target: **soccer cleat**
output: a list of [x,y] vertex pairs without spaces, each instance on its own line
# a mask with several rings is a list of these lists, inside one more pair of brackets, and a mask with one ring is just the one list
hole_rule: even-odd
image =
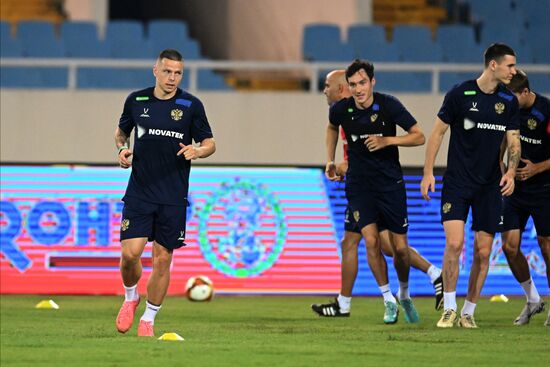
[[518,316],[514,321],[514,325],[524,325],[529,323],[531,317],[538,313],[544,312],[545,304],[541,299],[538,303],[533,303],[527,302],[521,312]]
[[117,316],[116,320],[116,324],[117,330],[121,333],[125,333],[132,327],[135,311],[141,300],[139,299],[135,301],[125,301],[122,305]]
[[442,310],[444,305],[444,297],[443,292],[444,292],[442,275],[441,275],[434,281],[433,285],[435,290],[435,309],[438,310]]
[[458,321],[458,326],[464,328],[468,328],[473,329],[478,328],[478,327],[473,316],[474,315],[470,315],[466,314],[464,316],[460,317],[460,319]]
[[385,309],[384,316],[383,320],[385,324],[393,324],[397,322],[398,321],[398,317],[399,311],[397,304],[389,301],[385,301],[384,303]]
[[153,328],[154,324],[153,323],[148,321],[140,320],[138,327],[138,331],[137,333],[139,337],[154,337],[154,332]]
[[546,326],[550,326],[550,310],[548,313],[548,316],[545,323],[543,324]]
[[451,309],[446,309],[443,313],[440,319],[437,323],[437,327],[444,328],[452,328],[458,317],[456,311]]
[[325,317],[349,317],[351,312],[345,312],[347,313],[340,312],[340,307],[337,299],[335,297],[334,302],[326,304],[312,304],[311,309],[320,316]]
[[407,299],[401,300],[399,302],[403,308],[405,312],[405,318],[406,322],[411,323],[417,323],[421,320],[420,319],[419,315],[411,299]]

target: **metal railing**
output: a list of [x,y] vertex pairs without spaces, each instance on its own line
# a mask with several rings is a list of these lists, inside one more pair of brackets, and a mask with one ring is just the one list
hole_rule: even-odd
[[[189,89],[192,93],[198,89],[198,70],[236,71],[249,71],[298,72],[304,75],[309,81],[309,93],[317,93],[318,77],[320,71],[345,68],[348,64],[343,62],[273,62],[251,61],[185,61],[186,74],[189,79]],[[14,58],[1,58],[0,67],[68,67],[68,90],[75,90],[77,86],[77,70],[84,67],[105,68],[151,68],[156,60],[114,59],[66,59]],[[376,62],[376,71],[413,72],[431,72],[431,93],[438,94],[440,76],[441,72],[481,72],[482,64],[421,63],[392,63]],[[526,64],[520,66],[527,72],[550,73],[550,65],[544,64]]]

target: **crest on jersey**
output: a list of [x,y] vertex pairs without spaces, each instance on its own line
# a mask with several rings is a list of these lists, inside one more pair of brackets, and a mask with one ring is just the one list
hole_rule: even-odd
[[173,109],[171,112],[171,118],[176,121],[180,121],[183,116],[183,111],[179,109]]
[[129,219],[123,219],[121,223],[121,231],[126,231],[129,227],[130,223]]
[[355,222],[358,222],[360,218],[360,214],[359,211],[355,211],[354,210],[353,215]]
[[527,127],[531,130],[535,130],[537,126],[537,121],[534,119],[528,119],[527,123]]
[[499,102],[495,104],[495,110],[497,114],[501,114],[503,113],[505,109],[505,105],[503,103]]
[[452,206],[451,203],[447,202],[448,203],[444,203],[442,209],[443,213],[446,214],[450,212]]
[[373,124],[377,119],[378,117],[378,114],[374,114],[370,116],[370,119]]

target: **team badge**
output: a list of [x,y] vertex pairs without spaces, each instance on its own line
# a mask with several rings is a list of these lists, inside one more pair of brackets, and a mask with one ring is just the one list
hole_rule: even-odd
[[445,203],[444,204],[442,208],[443,213],[446,214],[450,212],[452,206],[451,203],[447,203],[449,202]]
[[358,222],[360,218],[360,214],[359,211],[354,211],[353,214],[354,219],[357,223]]
[[531,130],[535,130],[537,126],[537,121],[534,119],[528,119],[527,123],[527,127]]
[[377,119],[378,117],[378,114],[374,114],[370,116],[370,119],[373,124]]
[[503,103],[499,102],[495,104],[495,110],[497,114],[501,114],[503,113],[505,109],[505,105]]
[[179,109],[175,109],[171,111],[171,118],[176,121],[182,120],[181,119],[183,115],[183,111],[182,111]]
[[126,231],[129,227],[130,223],[129,219],[123,219],[121,223],[121,231]]

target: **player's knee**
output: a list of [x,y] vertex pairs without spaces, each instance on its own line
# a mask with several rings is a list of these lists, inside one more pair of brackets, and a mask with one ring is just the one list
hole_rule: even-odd
[[408,248],[406,245],[402,245],[400,246],[396,246],[395,250],[394,248],[395,256],[396,256],[400,258],[406,258],[408,255]]
[[154,257],[153,262],[153,267],[157,270],[161,272],[168,270],[168,272],[171,264],[172,256],[168,254],[162,254]]
[[507,241],[503,243],[502,248],[507,258],[508,257],[514,257],[517,255],[519,248],[518,244],[517,244],[512,241]]
[[485,248],[479,248],[475,251],[474,256],[475,257],[479,260],[480,263],[488,263],[491,252],[491,248],[489,247]]
[[459,256],[462,251],[463,246],[463,242],[458,240],[450,239],[448,239],[446,243],[446,251],[448,251],[454,255]]
[[135,264],[139,262],[140,260],[140,255],[142,255],[138,252],[132,251],[131,250],[127,248],[123,248],[121,254],[121,262],[122,266],[130,266]]
[[379,252],[380,250],[380,244],[376,236],[366,236],[364,237],[365,241],[365,245],[367,249],[367,251],[372,252],[370,251]]

